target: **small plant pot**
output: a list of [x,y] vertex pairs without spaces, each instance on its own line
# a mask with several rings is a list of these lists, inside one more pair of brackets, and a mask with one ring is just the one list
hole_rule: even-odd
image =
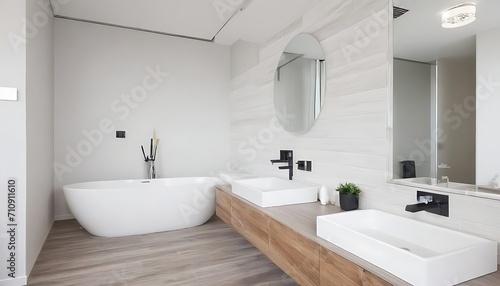
[[357,197],[351,194],[340,194],[340,205],[341,209],[347,211],[354,210],[358,209],[359,205],[359,202]]

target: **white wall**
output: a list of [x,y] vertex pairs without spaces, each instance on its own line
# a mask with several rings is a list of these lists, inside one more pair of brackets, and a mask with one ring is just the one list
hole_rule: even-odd
[[[146,168],[140,145],[148,149],[154,128],[160,141],[156,164],[159,177],[199,176],[215,175],[217,171],[224,169],[229,159],[229,109],[230,50],[227,46],[86,23],[56,19],[55,24],[55,177],[55,210],[56,220],[71,217],[63,196],[62,187],[71,183],[98,180],[131,179],[146,178]],[[115,130],[126,130],[126,139],[115,139]]]
[[395,136],[393,142],[394,174],[394,178],[402,178],[402,166],[400,162],[406,160],[415,160],[416,177],[431,177],[431,156],[435,151],[435,145],[432,140],[431,111],[431,100],[432,96],[431,85],[432,66],[428,64],[399,60],[394,60],[394,75],[393,96],[394,116],[393,126]]
[[27,96],[26,100],[27,164],[27,210],[26,217],[27,221],[26,244],[26,268],[29,275],[54,221],[53,186],[53,172],[52,167],[54,156],[54,87],[54,57],[53,16],[50,10],[42,9],[41,3],[48,7],[49,0],[40,0],[38,1],[27,1],[27,18],[37,26],[36,36],[32,37],[27,45],[26,64],[26,90]]
[[[390,64],[392,60],[392,48],[390,44],[389,5],[389,0],[359,1],[324,0],[302,18],[302,26],[262,47],[260,63],[253,68],[232,80],[231,105],[231,155],[232,167],[262,175],[287,178],[287,173],[270,164],[269,160],[279,158],[279,149],[293,149],[295,160],[313,160],[312,173],[295,170],[294,180],[300,181],[319,186],[326,185],[331,192],[340,182],[350,181],[359,185],[362,189],[360,205],[363,209],[373,208],[500,241],[500,201],[450,194],[450,217],[444,217],[424,212],[414,213],[404,212],[405,206],[416,202],[416,189],[387,183],[387,179],[391,177],[389,165],[392,159],[389,152],[391,127],[390,122]],[[293,36],[302,32],[313,34],[320,42],[325,52],[327,73],[326,99],[320,116],[310,131],[302,135],[295,135],[281,131],[276,124],[273,103],[274,72],[282,51]],[[381,17],[377,11],[386,14]]]
[[500,59],[498,55],[498,47],[500,44],[500,27],[493,30],[481,33],[477,35],[476,64],[477,80],[476,84],[477,88],[477,97],[476,102],[477,106],[476,117],[476,181],[477,185],[486,185],[496,174],[500,174],[500,134],[498,131],[498,122],[500,122],[500,114],[499,110],[500,102]]
[[4,35],[0,38],[0,86],[18,88],[18,101],[0,101],[0,184],[6,187],[8,179],[12,177],[17,178],[16,202],[16,259],[15,279],[8,278],[7,264],[6,260],[10,258],[7,248],[7,188],[2,186],[0,193],[0,211],[2,215],[0,221],[0,235],[1,239],[0,254],[0,285],[21,285],[26,282],[26,191],[27,187],[26,174],[26,45],[18,42],[24,36],[23,20],[26,16],[26,2],[17,0],[0,0],[0,35]]
[[230,51],[231,58],[230,59],[230,70],[231,78],[233,78],[240,75],[244,72],[253,67],[259,62],[259,45],[242,40],[238,40],[231,46]]
[[438,144],[437,159],[438,165],[442,163],[449,165],[452,168],[437,168],[437,178],[441,178],[441,176],[447,176],[451,181],[471,184],[475,184],[475,164],[476,140],[475,135],[476,131],[475,90],[475,57],[456,57],[454,58],[441,58],[437,60],[438,68],[438,96],[437,104],[438,112],[437,125],[442,133],[441,139]]

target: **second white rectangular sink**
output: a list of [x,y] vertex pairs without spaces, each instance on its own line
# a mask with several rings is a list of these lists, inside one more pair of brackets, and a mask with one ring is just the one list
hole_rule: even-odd
[[237,195],[261,207],[269,207],[303,203],[316,202],[317,200],[317,188],[294,181],[271,177],[265,177],[263,178],[259,178],[239,180],[234,180],[232,183],[232,192]]
[[453,285],[484,275],[497,271],[497,242],[406,218],[375,210],[359,210],[317,217],[317,235],[326,240],[383,269],[415,286],[430,286]]

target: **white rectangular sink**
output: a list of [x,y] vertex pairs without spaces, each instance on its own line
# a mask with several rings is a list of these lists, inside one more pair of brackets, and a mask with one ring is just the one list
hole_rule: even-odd
[[232,192],[237,195],[261,207],[268,207],[304,203],[313,202],[317,202],[317,188],[294,181],[271,177],[266,177],[264,178],[259,178],[239,180],[234,180],[232,183]]
[[455,285],[468,280],[497,271],[497,243],[493,241],[406,218],[375,210],[359,210],[317,217],[317,235],[326,240],[383,269],[415,286],[428,286]]

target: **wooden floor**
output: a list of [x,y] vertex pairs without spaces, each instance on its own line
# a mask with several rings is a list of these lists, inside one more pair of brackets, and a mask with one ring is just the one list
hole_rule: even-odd
[[28,280],[29,286],[46,285],[54,286],[61,285],[152,285],[242,285],[296,285],[293,280],[272,263],[269,259],[219,219],[215,217],[206,224],[196,228],[167,232],[119,238],[106,238],[90,235],[74,220],[56,221],[42,250]]

